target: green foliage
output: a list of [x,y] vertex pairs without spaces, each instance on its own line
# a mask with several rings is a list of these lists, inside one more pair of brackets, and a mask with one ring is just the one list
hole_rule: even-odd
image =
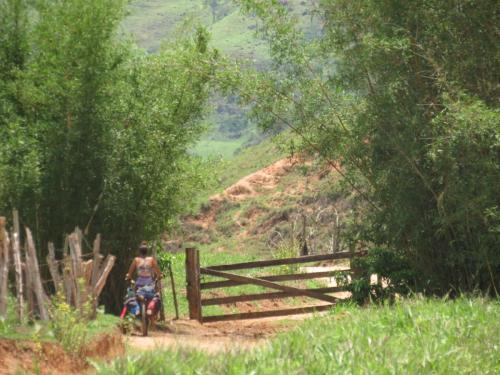
[[9,328],[8,323],[5,317],[0,317],[0,333],[1,335],[5,334],[8,330]]
[[175,260],[175,255],[171,253],[164,251],[160,251],[162,252],[157,253],[157,258],[158,265],[163,275],[167,275],[172,266],[172,265]]
[[197,143],[193,150],[193,153],[202,157],[207,158],[219,158],[223,161],[230,161],[235,155],[237,151],[241,149],[245,141],[244,137],[233,140],[225,140],[203,139]]
[[[205,186],[208,172],[203,161],[189,155],[188,151],[204,130],[201,123],[218,53],[208,48],[209,36],[203,28],[192,28],[176,41],[165,44],[161,52],[155,55],[148,55],[118,38],[117,29],[124,15],[125,1],[75,0],[61,2],[10,0],[1,3],[0,29],[4,43],[0,45],[0,190],[0,211],[7,213],[14,207],[20,210],[23,223],[33,228],[38,247],[45,250],[47,241],[53,241],[62,248],[61,237],[78,225],[91,237],[98,232],[103,233],[105,248],[119,257],[111,279],[118,279],[115,274],[123,273],[133,255],[130,251],[143,239],[156,237],[189,207],[195,189]],[[120,306],[118,285],[111,283],[109,305]]]
[[476,288],[494,293],[500,282],[500,257],[497,250],[499,219],[498,208],[499,152],[498,69],[495,63],[498,59],[497,29],[495,19],[498,9],[492,0],[469,3],[430,1],[425,3],[334,0],[320,0],[316,15],[324,25],[324,34],[315,41],[309,41],[296,25],[296,20],[280,1],[239,0],[244,9],[257,15],[263,23],[262,33],[269,41],[275,68],[272,74],[249,73],[240,79],[241,97],[247,104],[254,103],[252,111],[264,128],[279,129],[287,127],[300,138],[288,140],[289,149],[320,156],[328,165],[338,165],[346,188],[357,193],[357,219],[351,229],[351,236],[357,243],[381,246],[404,256],[416,272],[430,282],[426,292],[445,294],[449,289],[472,291]]
[[165,351],[160,350],[128,355],[111,363],[94,364],[98,374],[137,374],[160,373],[190,374],[194,373],[213,374],[342,374],[346,373],[363,374],[425,373],[442,374],[470,374],[474,373],[493,374],[498,371],[498,344],[500,332],[497,316],[500,311],[500,304],[486,300],[461,298],[453,302],[438,300],[412,300],[399,302],[392,306],[373,306],[363,309],[351,306],[339,307],[327,317],[310,319],[291,332],[281,334],[269,343],[250,352],[237,352],[216,354],[184,349]]
[[[273,258],[276,259],[292,258],[300,255],[300,251],[299,244],[286,240],[281,240],[277,245],[271,252]],[[290,274],[297,273],[300,268],[300,264],[291,264],[287,265],[282,265],[277,273],[280,274]]]
[[23,88],[19,78],[25,68],[29,50],[28,35],[31,30],[28,20],[28,2],[23,0],[7,0],[0,2],[0,138],[0,195],[3,205],[13,205],[20,200],[28,202],[27,214],[33,214],[35,210],[34,201],[39,192],[38,185],[40,177],[38,158],[38,153],[35,147],[35,137],[30,132],[23,115],[23,111],[19,96]]
[[[156,52],[161,49],[161,45],[164,40],[172,40],[182,35],[186,24],[194,22],[203,24],[211,34],[210,46],[217,49],[223,54],[257,67],[262,70],[267,68],[270,62],[268,48],[256,31],[260,29],[260,21],[252,15],[243,15],[237,4],[229,0],[170,0],[166,2],[159,0],[133,0],[127,8],[128,13],[123,22],[123,30],[131,35],[140,47],[152,52]],[[213,108],[206,121],[210,126],[209,135],[200,147],[196,147],[194,151],[203,156],[208,146],[218,148],[210,154],[229,153],[224,146],[231,148],[236,140],[240,143],[247,142],[249,137],[254,145],[264,137],[246,115],[247,109],[239,104],[236,96],[227,97],[215,93],[209,98]],[[317,35],[320,31],[320,24],[311,21],[312,6],[309,1],[297,0],[288,0],[288,7],[298,19],[299,26],[309,35]]]
[[71,355],[78,356],[81,354],[88,339],[88,321],[85,314],[79,309],[74,308],[67,304],[63,295],[57,294],[53,299],[50,311],[51,320],[50,325],[55,338],[61,345],[65,351]]
[[[362,305],[368,301],[379,302],[388,299],[393,301],[398,293],[399,296],[407,296],[413,291],[417,289],[417,276],[406,258],[397,253],[380,248],[374,248],[369,251],[367,256],[353,259],[350,266],[357,271],[356,277],[351,283],[347,285],[347,289],[351,291],[353,300]],[[379,281],[375,284],[371,285],[371,275],[377,275]]]

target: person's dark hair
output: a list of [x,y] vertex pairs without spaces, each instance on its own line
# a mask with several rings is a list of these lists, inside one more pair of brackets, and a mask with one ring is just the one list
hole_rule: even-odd
[[148,249],[147,244],[144,240],[140,245],[139,248],[139,252],[141,256],[146,256],[148,252]]

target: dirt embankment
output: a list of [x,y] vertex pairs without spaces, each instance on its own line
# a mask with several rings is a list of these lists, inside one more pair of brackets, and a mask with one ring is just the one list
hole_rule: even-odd
[[51,374],[87,374],[93,369],[86,359],[99,359],[104,360],[114,358],[125,353],[125,347],[123,338],[119,333],[102,335],[95,338],[85,347],[81,356],[77,357],[71,356],[66,353],[61,346],[55,343],[47,342],[37,342],[24,340],[0,339],[0,375],[24,373]]
[[332,232],[339,230],[334,224],[341,224],[343,215],[349,211],[350,204],[346,197],[329,193],[328,188],[338,180],[338,174],[333,168],[315,163],[309,160],[300,160],[296,158],[285,158],[242,178],[219,194],[212,196],[197,214],[184,217],[180,236],[184,241],[197,242],[203,244],[218,244],[223,239],[231,239],[238,242],[238,248],[248,248],[247,243],[251,243],[253,248],[264,250],[277,245],[280,240],[300,237],[303,233],[303,223],[307,222],[307,238],[309,246],[313,246],[315,252],[324,252],[332,240]]
[[211,197],[207,206],[198,215],[186,218],[186,223],[204,230],[211,228],[216,224],[217,219],[217,215],[223,208],[225,202],[239,202],[263,194],[263,191],[271,191],[276,188],[282,177],[291,171],[297,160],[292,158],[285,158],[274,163],[269,166],[244,177],[221,193]]

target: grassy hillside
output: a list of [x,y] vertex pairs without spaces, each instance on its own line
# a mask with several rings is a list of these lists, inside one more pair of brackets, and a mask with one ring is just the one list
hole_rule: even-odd
[[[242,15],[238,7],[229,0],[217,0],[216,17],[213,17],[212,9],[206,0],[133,0],[129,6],[129,13],[123,25],[123,30],[133,36],[141,47],[149,51],[154,52],[160,47],[162,40],[170,38],[175,30],[185,21],[189,19],[207,26],[212,35],[212,45],[225,53],[238,58],[252,58],[259,62],[269,58],[267,51],[266,43],[256,35],[257,24],[254,18]],[[300,24],[308,34],[316,34],[319,30],[318,22],[311,19],[311,6],[309,2],[301,0],[289,0],[288,5],[289,9],[297,18]]]
[[97,374],[144,374],[148,373],[203,374],[398,374],[495,374],[500,371],[500,350],[498,346],[500,339],[500,327],[497,317],[500,312],[500,304],[488,300],[464,298],[456,301],[430,300],[410,300],[397,303],[393,306],[372,306],[365,308],[350,306],[340,306],[326,318],[308,320],[295,330],[278,336],[270,343],[250,352],[239,352],[237,348],[230,354],[211,355],[203,352],[181,349],[173,351],[152,351],[141,354],[134,354],[109,364],[97,366]]
[[215,164],[213,173],[216,175],[214,184],[208,189],[204,191],[200,191],[196,198],[197,204],[196,206],[198,210],[202,205],[207,203],[210,197],[221,192],[245,176],[265,167],[285,156],[285,153],[276,147],[271,138],[266,139],[259,144],[248,147],[244,147],[245,138],[233,140],[203,140],[199,142],[194,150],[199,155],[209,157],[221,157]]
[[151,52],[155,52],[160,46],[163,40],[168,39],[185,18],[192,14],[199,14],[203,9],[201,1],[183,0],[171,0],[167,1],[157,0],[139,0],[130,2],[128,15],[123,25],[123,31],[130,34],[137,42],[139,46]]
[[[338,250],[346,250],[347,244],[342,242],[339,233],[343,230],[350,214],[351,196],[339,193],[339,177],[335,171],[311,160],[290,159],[268,139],[258,145],[245,149],[231,160],[222,162],[219,167],[216,186],[201,193],[198,197],[198,209],[192,214],[183,218],[180,230],[174,236],[182,242],[189,242],[210,252],[243,252],[247,254],[258,254],[262,257],[268,258],[274,256],[294,256],[298,254],[304,232],[310,253],[320,253],[332,250],[332,245]],[[335,245],[331,243],[334,235],[338,240]],[[304,218],[307,226],[304,231]]]
[[[238,7],[230,0],[207,1],[203,0],[133,0],[129,6],[129,13],[122,26],[123,32],[132,36],[141,48],[153,53],[159,49],[163,40],[175,37],[175,33],[185,21],[204,24],[211,33],[211,45],[225,54],[234,58],[247,60],[264,70],[269,61],[268,44],[257,36],[258,24],[255,18],[242,15]],[[264,137],[254,135],[258,132],[245,116],[245,111],[240,108],[235,98],[226,98],[215,96],[211,103],[215,110],[207,118],[211,128],[198,146],[192,150],[197,154],[203,156],[211,156],[220,155],[227,160],[232,158],[237,150],[245,146],[249,141],[256,143]],[[308,35],[316,35],[319,31],[319,23],[311,17],[311,6],[309,2],[298,0],[292,0],[287,3],[289,8]],[[213,9],[209,4],[217,4]]]

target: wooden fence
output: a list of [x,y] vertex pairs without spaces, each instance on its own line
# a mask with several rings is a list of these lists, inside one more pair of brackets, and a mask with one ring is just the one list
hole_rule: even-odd
[[[82,309],[90,303],[90,318],[95,317],[98,299],[103,289],[109,274],[116,260],[115,256],[109,255],[105,257],[100,252],[101,238],[98,234],[93,244],[92,253],[82,254],[82,246],[83,234],[78,228],[66,238],[63,256],[61,260],[56,259],[55,248],[52,243],[48,243],[48,254],[46,264],[40,265],[38,259],[31,231],[25,227],[25,245],[21,246],[21,235],[18,215],[16,210],[13,216],[13,225],[10,235],[7,230],[5,217],[0,217],[0,317],[6,316],[9,291],[15,291],[17,316],[22,323],[27,317],[48,320],[49,316],[48,304],[50,300],[47,291],[50,286],[63,295],[69,305]],[[14,270],[15,287],[9,288],[9,270]],[[52,279],[44,280],[41,276],[49,272]],[[41,272],[41,266],[48,266],[48,272]],[[84,256],[91,256],[90,260],[84,260]]]
[[[330,309],[338,299],[328,294],[347,290],[341,286],[307,289],[302,289],[277,283],[279,282],[295,280],[306,280],[339,276],[339,271],[325,271],[309,273],[302,273],[251,277],[228,272],[228,271],[305,263],[346,259],[350,260],[355,257],[364,255],[364,252],[346,252],[318,255],[313,255],[291,258],[267,260],[205,267],[200,267],[199,251],[190,247],[186,252],[186,264],[187,294],[190,318],[203,322],[210,322],[243,319],[249,319],[305,313]],[[211,316],[204,316],[202,310],[203,306],[227,304],[241,302],[292,297],[303,296],[327,303],[322,305],[275,310],[249,312]],[[257,285],[275,290],[271,292],[211,298],[202,298],[202,290],[231,287],[246,284]],[[201,282],[201,275],[208,275],[226,279],[218,281]]]

